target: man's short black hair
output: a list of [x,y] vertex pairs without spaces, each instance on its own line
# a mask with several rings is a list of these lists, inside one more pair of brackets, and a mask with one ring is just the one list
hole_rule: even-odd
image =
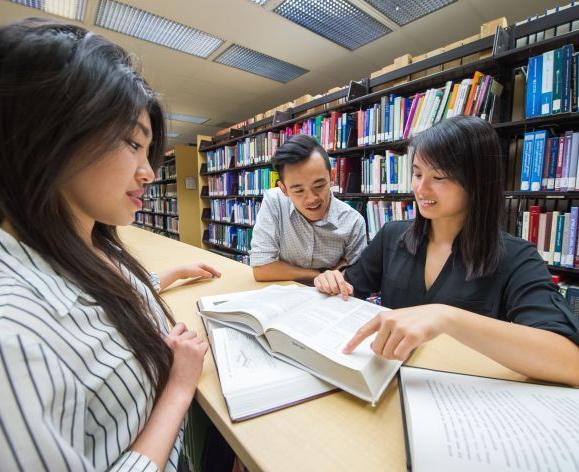
[[285,165],[297,163],[307,160],[316,150],[323,157],[327,169],[331,173],[331,164],[327,152],[319,143],[315,137],[302,134],[298,134],[291,137],[288,141],[278,148],[271,161],[274,170],[279,172],[281,181],[283,178],[283,170]]

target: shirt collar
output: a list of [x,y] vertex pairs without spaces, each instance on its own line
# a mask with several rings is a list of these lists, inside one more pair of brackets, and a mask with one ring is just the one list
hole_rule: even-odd
[[67,315],[80,296],[90,303],[96,301],[74,283],[55,271],[53,267],[36,251],[16,239],[4,230],[0,229],[0,270],[10,273],[15,273],[15,277],[31,287],[36,293],[55,309],[59,316],[63,317]]
[[309,222],[297,209],[290,198],[288,197],[290,210],[289,213],[291,218],[294,214],[299,216],[309,223],[316,226],[323,226],[330,225],[337,229],[339,225],[339,210],[336,197],[335,198],[332,192],[330,194],[330,202],[328,210],[325,218],[315,222]]

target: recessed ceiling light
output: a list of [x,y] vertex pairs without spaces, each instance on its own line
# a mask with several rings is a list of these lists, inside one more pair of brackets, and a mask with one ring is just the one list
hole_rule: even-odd
[[299,25],[339,45],[351,50],[356,49],[391,32],[389,28],[381,23],[346,0],[286,0],[273,11],[278,14]]
[[209,118],[183,114],[171,113],[165,114],[166,120],[186,122],[196,124],[202,124],[210,120]]
[[10,0],[11,2],[41,10],[48,13],[67,18],[79,21],[83,20],[86,4],[86,0]]
[[280,82],[286,83],[308,72],[308,70],[302,68],[259,52],[237,45],[232,45],[216,58],[215,62],[230,66],[248,72]]
[[427,15],[448,5],[455,2],[457,0],[364,0],[397,24],[401,26],[409,23]]
[[100,0],[95,25],[160,45],[196,56],[206,58],[222,44],[223,40],[196,29],[134,7],[112,0]]

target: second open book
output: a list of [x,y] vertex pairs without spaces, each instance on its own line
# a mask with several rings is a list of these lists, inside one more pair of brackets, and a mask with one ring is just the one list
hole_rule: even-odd
[[331,297],[321,294],[312,288],[293,286],[272,286],[259,290],[200,298],[198,304],[201,316],[252,335],[264,349],[276,357],[310,373],[321,379],[373,404],[377,402],[400,366],[400,362],[385,360],[375,355],[370,348],[371,337],[367,339],[350,355],[343,354],[342,349],[360,327],[385,308],[351,297],[347,302],[338,297]]

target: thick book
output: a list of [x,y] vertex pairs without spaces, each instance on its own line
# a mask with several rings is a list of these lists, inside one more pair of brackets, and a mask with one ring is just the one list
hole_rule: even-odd
[[[336,388],[301,369],[277,359],[263,349],[255,337],[235,329],[207,320],[205,324],[210,342],[222,390],[231,419],[235,422],[249,419],[316,398],[335,390]],[[214,303],[228,300],[221,295],[211,297]]]
[[579,462],[576,432],[579,421],[579,389],[568,387],[537,384],[452,373],[412,367],[402,367],[399,376],[400,397],[406,436],[407,468],[415,472],[438,470],[449,472],[515,471],[546,470],[575,471]]
[[342,350],[356,331],[385,308],[351,297],[346,302],[339,297],[322,295],[313,288],[290,286],[278,286],[273,285],[264,289],[247,292],[243,297],[236,296],[232,300],[216,304],[208,297],[201,297],[198,302],[199,313],[205,318],[250,334],[272,355],[312,374],[329,383],[373,404],[377,402],[400,367],[401,362],[387,360],[375,355],[369,346],[373,337],[367,338],[351,355],[344,354]]

